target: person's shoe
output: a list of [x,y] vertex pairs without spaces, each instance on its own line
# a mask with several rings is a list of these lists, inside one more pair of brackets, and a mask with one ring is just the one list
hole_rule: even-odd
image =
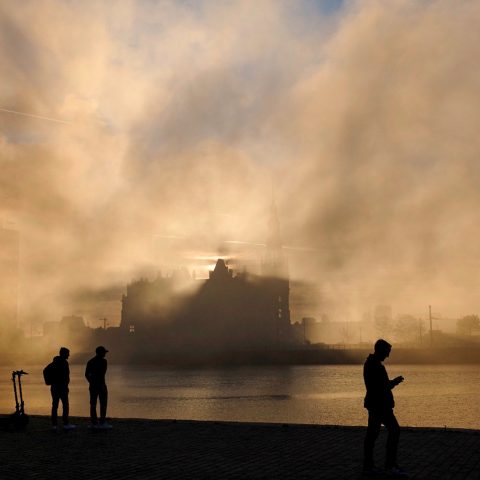
[[388,474],[389,475],[393,477],[402,478],[406,478],[408,477],[408,473],[403,469],[397,465],[393,466],[395,467],[387,468],[386,470]]
[[99,429],[112,429],[113,427],[112,425],[106,422],[102,423],[101,422],[98,426]]
[[98,429],[99,425],[97,424],[90,423],[89,425],[88,423],[88,428],[91,429]]
[[58,430],[58,426],[54,425],[52,427],[52,431],[55,432],[59,431]]
[[374,466],[375,467],[364,467],[362,473],[363,476],[372,477],[379,476],[384,474],[384,470],[381,469]]
[[76,425],[68,423],[68,424],[63,425],[63,429],[66,430],[71,430],[76,429]]

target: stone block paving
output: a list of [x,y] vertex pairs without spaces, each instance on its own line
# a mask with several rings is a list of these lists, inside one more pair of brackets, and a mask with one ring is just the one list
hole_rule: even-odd
[[[113,420],[114,429],[107,431],[94,431],[87,429],[87,419],[73,419],[79,427],[73,431],[52,433],[47,417],[32,417],[25,432],[0,432],[0,480],[52,480],[215,479],[361,479],[362,446],[365,428],[304,425],[285,425],[159,420]],[[400,448],[400,463],[410,474],[411,479],[456,479],[480,480],[480,432],[466,430],[421,429],[402,429]],[[386,432],[381,432],[376,451],[379,466],[383,463]]]

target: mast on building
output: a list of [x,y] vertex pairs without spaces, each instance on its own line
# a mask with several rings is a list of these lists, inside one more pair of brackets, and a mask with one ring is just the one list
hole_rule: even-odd
[[281,278],[288,278],[288,267],[282,246],[282,239],[280,231],[280,226],[274,194],[272,189],[272,199],[269,214],[267,235],[265,256],[262,262],[262,274],[264,275]]
[[287,260],[284,254],[282,246],[282,240],[276,204],[272,187],[272,200],[269,213],[268,226],[265,255],[262,264],[262,275],[269,278],[271,301],[271,316],[275,330],[275,340],[277,345],[289,342],[291,335],[290,312],[289,295],[290,297],[290,286]]

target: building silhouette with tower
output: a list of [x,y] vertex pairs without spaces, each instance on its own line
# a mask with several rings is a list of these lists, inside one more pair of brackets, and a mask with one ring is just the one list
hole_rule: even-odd
[[231,348],[274,347],[291,343],[293,338],[290,316],[288,265],[282,251],[279,223],[274,202],[272,202],[266,247],[261,263],[261,273],[236,272],[229,268],[226,260],[219,258],[208,279],[194,279],[186,269],[179,269],[169,276],[160,275],[152,281],[141,279],[128,285],[126,294],[122,297],[121,329],[133,338],[140,339],[147,343],[153,339],[162,341],[165,348],[177,349],[208,348]]

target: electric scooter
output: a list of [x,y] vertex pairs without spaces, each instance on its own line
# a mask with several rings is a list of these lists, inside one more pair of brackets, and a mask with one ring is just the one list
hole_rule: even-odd
[[[17,371],[12,371],[12,379],[14,392],[15,402],[15,412],[10,415],[10,425],[12,429],[19,430],[23,429],[28,425],[29,418],[27,414],[25,414],[24,407],[24,403],[21,382],[21,375],[27,375],[28,373],[22,370]],[[17,384],[16,380],[18,377],[18,395],[17,392]]]

